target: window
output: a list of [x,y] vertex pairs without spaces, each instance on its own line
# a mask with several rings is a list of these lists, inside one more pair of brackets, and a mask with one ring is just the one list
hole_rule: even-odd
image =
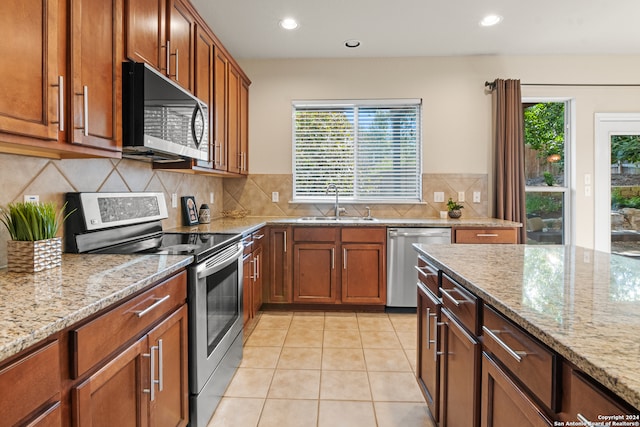
[[421,117],[419,100],[406,100],[387,101],[329,102],[293,102],[293,171],[294,201],[321,201],[333,199],[333,195],[325,193],[329,184],[335,184],[343,200],[354,202],[415,202],[421,200]]
[[524,102],[525,177],[526,183],[525,192],[527,221],[527,244],[565,244],[569,242],[567,221],[570,203],[569,178],[568,169],[570,156],[568,155],[570,122],[569,113],[570,101],[555,102],[544,101],[542,102]]

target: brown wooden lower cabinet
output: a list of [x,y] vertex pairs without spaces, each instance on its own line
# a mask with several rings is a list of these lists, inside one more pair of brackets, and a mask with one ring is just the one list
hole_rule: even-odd
[[418,326],[417,361],[417,367],[416,374],[418,382],[433,418],[437,422],[439,421],[440,411],[440,354],[436,337],[441,308],[441,304],[435,296],[434,297],[426,287],[418,286],[417,311],[419,314]]
[[514,426],[525,427],[545,427],[553,425],[551,421],[544,414],[532,401],[487,354],[483,352],[482,363],[481,427],[510,427]]
[[452,232],[452,243],[477,244],[518,244],[518,237],[517,228],[513,227],[485,228],[487,227],[453,227]]
[[602,418],[609,416],[621,416],[617,421],[640,422],[640,412],[624,404],[605,391],[600,385],[582,373],[574,369],[569,363],[565,362],[562,368],[563,391],[562,400],[562,411],[559,418],[564,422],[574,422],[595,427],[606,426],[609,420]]
[[291,268],[291,227],[269,227],[268,249],[269,259],[267,282],[263,284],[265,289],[263,294],[265,302],[272,303],[292,303]]
[[441,310],[442,361],[441,382],[442,392],[442,401],[441,405],[442,411],[440,420],[442,426],[453,427],[470,427],[478,425],[479,409],[479,399],[480,373],[479,367],[481,346],[477,339],[465,330],[445,308]]
[[59,418],[59,409],[61,392],[60,350],[58,341],[54,341],[26,354],[0,370],[0,425],[60,425]]
[[293,251],[293,264],[294,268],[293,287],[293,301],[297,303],[335,303],[337,298],[336,246],[335,243],[295,243]]
[[100,369],[72,390],[72,412],[74,425],[81,426],[185,426],[188,422],[187,326],[187,307],[184,305],[147,334],[121,352]]

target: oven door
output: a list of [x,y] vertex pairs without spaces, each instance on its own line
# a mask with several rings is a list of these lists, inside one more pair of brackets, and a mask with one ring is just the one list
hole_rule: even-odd
[[191,268],[188,297],[189,305],[189,333],[190,383],[191,393],[199,393],[220,363],[234,341],[242,331],[243,323],[243,286],[242,263],[243,245],[238,241]]

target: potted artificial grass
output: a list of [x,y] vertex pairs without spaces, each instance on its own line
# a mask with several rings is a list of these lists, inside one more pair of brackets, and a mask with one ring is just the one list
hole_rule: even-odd
[[6,208],[0,210],[0,221],[6,226],[11,239],[7,243],[8,270],[15,272],[35,272],[61,265],[62,242],[60,237],[56,237],[60,227],[64,221],[71,213],[64,215],[64,207],[58,211],[52,202],[40,203],[17,202],[9,204]]

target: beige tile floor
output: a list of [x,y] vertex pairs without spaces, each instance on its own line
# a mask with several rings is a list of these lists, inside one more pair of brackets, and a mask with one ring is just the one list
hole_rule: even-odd
[[243,360],[210,422],[208,427],[373,427],[433,427],[428,410],[415,380],[416,328],[416,314],[355,313],[263,312],[245,342]]

